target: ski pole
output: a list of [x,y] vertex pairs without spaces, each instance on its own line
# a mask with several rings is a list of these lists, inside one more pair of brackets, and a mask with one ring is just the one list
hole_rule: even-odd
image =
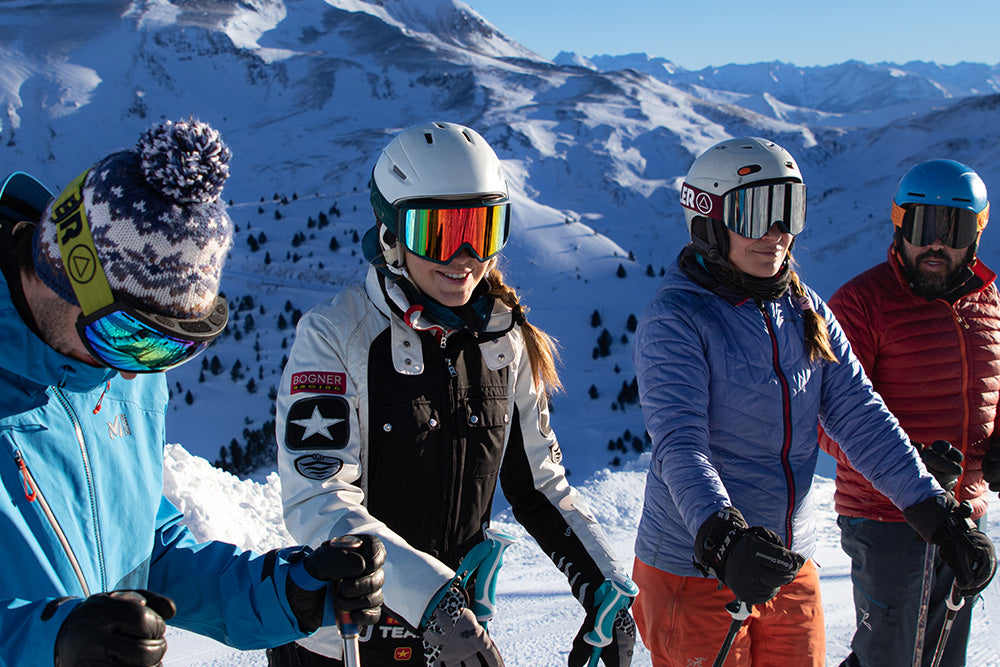
[[358,640],[359,638],[358,628],[351,618],[349,612],[345,612],[337,611],[336,616],[337,626],[343,640],[344,656],[344,663],[345,667],[360,667],[360,653]]
[[594,667],[598,665],[603,648],[612,642],[614,623],[619,611],[629,607],[633,598],[638,594],[638,587],[631,579],[620,573],[616,573],[612,579],[605,580],[595,593],[594,602],[597,608],[594,621],[594,628],[585,634],[583,638],[585,642],[593,647],[588,667]]
[[738,599],[726,604],[725,607],[732,617],[732,619],[727,635],[713,664],[713,667],[722,667],[724,664],[736,635],[742,626],[746,618],[750,616],[752,609],[751,605]]
[[965,599],[957,585],[957,583],[953,583],[952,589],[946,602],[948,610],[945,619],[937,644],[933,659],[931,663],[931,667],[938,667],[942,658],[950,632],[959,610],[964,606]]
[[921,667],[927,625],[927,621],[935,561],[936,547],[932,543],[928,543],[925,548],[925,554],[922,577],[922,584],[920,602],[915,639],[912,667]]

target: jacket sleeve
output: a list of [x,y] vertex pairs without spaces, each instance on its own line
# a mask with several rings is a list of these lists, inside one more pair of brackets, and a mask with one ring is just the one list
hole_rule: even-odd
[[[850,343],[851,348],[868,377],[871,376],[878,350],[876,313],[872,312],[867,303],[857,292],[857,288],[851,283],[847,283],[835,292],[828,304]],[[842,464],[849,464],[847,457],[836,442],[820,426],[819,435],[819,442],[821,449],[835,458]]]
[[[364,454],[367,447],[361,422],[363,412],[365,379],[352,377],[346,345],[347,332],[363,327],[363,318],[374,315],[357,312],[309,312],[301,318],[281,382],[277,400],[276,426],[279,472],[281,480],[286,528],[297,541],[315,547],[329,538],[350,534],[376,534],[386,546],[384,604],[414,628],[419,628],[428,603],[454,575],[453,571],[431,555],[411,547],[405,540],[368,512],[361,484],[364,473]],[[292,380],[298,374],[318,371],[327,375],[338,374],[343,384],[319,388],[291,389]],[[304,438],[302,429],[292,430],[298,422],[306,423],[316,437]],[[333,317],[343,318],[343,327],[336,326]],[[357,355],[367,359],[367,347]]]
[[583,497],[567,482],[560,447],[549,423],[549,413],[546,396],[535,385],[525,346],[521,342],[517,363],[514,369],[512,418],[500,476],[502,488],[514,515],[568,579],[574,596],[587,608],[591,606],[595,589],[605,580],[626,572],[624,565],[617,560],[604,533]]
[[[839,363],[825,363],[819,423],[855,469],[871,482],[875,489],[887,497],[901,510],[927,498],[945,493],[926,469],[908,437],[873,387],[860,361],[855,355],[843,329],[831,310],[817,297],[813,299],[827,322],[831,346]],[[862,304],[845,299],[840,303],[849,317],[857,316]],[[859,347],[863,354],[873,355],[872,339],[862,334]]]
[[710,371],[703,340],[696,323],[685,309],[674,307],[663,298],[657,298],[647,309],[636,333],[633,351],[640,400],[647,430],[652,440],[652,453],[649,473],[664,481],[691,535],[695,535],[702,524],[712,513],[733,504],[713,462],[709,447],[709,431]]
[[177,613],[169,623],[243,650],[264,648],[282,644],[304,637],[286,600],[285,587],[289,564],[284,556],[298,548],[260,554],[242,550],[231,544],[217,541],[198,543],[188,529],[180,523],[182,514],[164,497],[160,507],[147,587],[171,598],[177,606]]
[[52,667],[54,659],[55,643],[59,631],[66,618],[73,609],[82,602],[83,598],[43,598],[34,600],[14,599],[3,600],[0,615],[0,665],[16,665],[20,667]]

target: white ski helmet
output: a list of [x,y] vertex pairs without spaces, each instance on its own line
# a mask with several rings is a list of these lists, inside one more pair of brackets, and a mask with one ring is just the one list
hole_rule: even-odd
[[465,201],[475,205],[505,203],[508,199],[508,188],[497,155],[483,137],[473,129],[456,123],[432,122],[410,127],[399,134],[383,149],[374,167],[370,184],[370,200],[378,222],[378,240],[389,266],[397,264],[395,245],[399,205],[410,200],[443,200],[448,202]]
[[388,203],[394,206],[407,199],[439,199],[456,200],[490,198],[494,199],[507,198],[508,190],[498,157],[483,137],[473,129],[454,123],[433,122],[415,126],[403,131],[384,148],[373,170],[372,185]]
[[[684,183],[700,190],[720,196],[732,190],[758,182],[803,182],[802,176],[791,154],[779,145],[769,140],[756,137],[742,137],[723,141],[708,149],[697,158],[688,171]],[[721,220],[721,210],[717,217],[704,200],[701,204],[696,203],[694,208],[684,207],[685,218],[690,232],[692,219],[700,215]],[[682,204],[693,195],[682,186]]]
[[[680,198],[689,232],[693,242],[703,250],[709,250],[714,260],[717,251],[724,259],[728,248],[723,225],[723,194],[755,184],[803,183],[802,175],[790,153],[772,141],[757,137],[741,137],[723,141],[706,150],[692,164],[682,185]],[[696,220],[706,221],[706,225],[693,225]],[[710,251],[714,246],[716,252]]]

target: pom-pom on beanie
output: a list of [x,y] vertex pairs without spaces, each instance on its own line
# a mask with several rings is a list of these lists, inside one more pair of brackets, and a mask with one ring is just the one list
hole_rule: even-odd
[[[112,292],[130,296],[151,312],[183,319],[201,317],[211,311],[218,292],[223,263],[232,244],[233,226],[220,196],[228,176],[231,153],[216,130],[201,121],[189,120],[160,122],[144,132],[134,149],[111,154],[91,167],[80,185],[76,180],[97,254]],[[35,231],[33,242],[34,269],[41,280],[69,303],[79,305],[70,282],[67,278],[59,248],[53,206],[63,195],[51,200]]]

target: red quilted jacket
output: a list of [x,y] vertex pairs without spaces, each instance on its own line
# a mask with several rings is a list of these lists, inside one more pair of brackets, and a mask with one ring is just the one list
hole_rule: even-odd
[[[929,443],[942,438],[965,453],[964,472],[955,489],[956,499],[971,501],[976,519],[986,511],[988,488],[981,475],[981,461],[995,428],[1000,397],[1000,299],[994,282],[997,276],[978,260],[971,268],[983,285],[952,304],[940,299],[931,301],[914,295],[900,272],[897,254],[890,248],[888,260],[864,272],[841,287],[828,302],[875,387],[913,442]],[[902,513],[852,467],[838,446],[820,430],[820,447],[837,459],[835,504],[838,514],[887,521],[903,521]]]

